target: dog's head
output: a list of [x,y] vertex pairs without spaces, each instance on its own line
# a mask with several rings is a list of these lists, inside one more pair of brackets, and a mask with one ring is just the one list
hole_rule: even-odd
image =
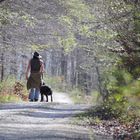
[[43,82],[42,85],[45,85],[45,82]]
[[40,85],[40,86],[45,85],[45,83],[43,79],[42,78]]

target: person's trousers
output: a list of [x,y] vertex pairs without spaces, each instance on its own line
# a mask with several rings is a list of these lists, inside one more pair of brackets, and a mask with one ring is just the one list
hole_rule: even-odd
[[29,96],[29,100],[36,101],[39,99],[39,95],[40,91],[39,88],[31,88],[30,91]]

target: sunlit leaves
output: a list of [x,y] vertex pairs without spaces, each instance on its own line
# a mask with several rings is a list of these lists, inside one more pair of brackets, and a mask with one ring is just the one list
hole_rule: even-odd
[[136,11],[135,14],[135,22],[134,20],[135,28],[135,32],[139,34],[140,34],[140,11]]
[[59,40],[59,44],[60,42],[61,46],[63,46],[65,52],[67,53],[74,49],[75,48],[77,43],[74,36],[69,36],[68,38],[60,39]]
[[93,20],[94,18],[94,17],[90,12],[90,7],[80,0],[74,0],[66,1],[68,0],[63,0],[62,2],[66,7],[67,5],[68,11],[68,15],[78,21],[89,20]]
[[94,32],[90,31],[91,27],[87,25],[81,25],[80,30],[79,28],[79,33],[84,36],[89,37],[90,37],[94,34],[92,33]]
[[97,36],[102,38],[103,39],[104,38],[106,40],[114,39],[116,36],[118,34],[110,29],[110,30],[101,29],[103,30],[98,30],[96,33]]
[[41,45],[37,44],[33,44],[28,47],[30,48],[34,51],[40,51],[42,49],[46,49],[51,47],[48,45]]
[[24,21],[23,22],[25,23],[25,26],[34,26],[37,21],[33,16],[29,16],[31,15],[25,13],[23,16],[20,16],[20,19]]
[[10,17],[13,16],[9,14],[11,13],[7,10],[2,8],[0,8],[0,25],[7,24],[11,22],[10,19]]
[[13,25],[17,25],[21,23],[22,22],[23,22],[25,26],[33,26],[36,21],[36,19],[30,15],[24,12],[20,11],[19,13],[11,11],[8,9],[4,8],[0,8],[0,25],[2,25],[0,26],[9,24]]
[[62,16],[59,18],[61,22],[67,25],[67,27],[71,28],[73,24],[73,22],[71,18],[67,16]]

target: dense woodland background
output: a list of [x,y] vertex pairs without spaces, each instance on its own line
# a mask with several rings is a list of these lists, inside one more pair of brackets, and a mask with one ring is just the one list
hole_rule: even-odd
[[[140,4],[139,0],[113,0],[115,1],[107,0],[106,1],[100,0],[97,1],[93,0],[69,0],[71,1],[63,0],[22,0],[24,1],[16,0],[2,0],[0,3],[0,74],[1,83],[12,76],[19,80],[25,80],[25,73],[28,61],[31,58],[34,51],[39,51],[43,58],[45,64],[47,79],[52,78],[59,82],[61,88],[70,89],[79,88],[84,94],[89,95],[93,92],[97,91],[101,96],[106,101],[111,96],[117,95],[117,100],[123,97],[134,97],[134,102],[140,98],[139,78],[140,76],[140,59],[139,55],[140,49]],[[134,86],[137,91],[133,91]],[[132,96],[132,92],[134,92]]]
[[140,0],[21,0],[0,0],[0,81],[0,101],[3,102],[5,95],[9,97],[5,98],[9,100],[12,95],[12,87],[15,81],[21,81],[25,86],[25,73],[28,61],[31,58],[34,51],[38,51],[43,56],[46,72],[44,78],[50,86],[54,89],[63,91],[72,92],[77,96],[79,100],[84,99],[85,96],[93,96],[95,103],[95,94],[98,100],[96,101],[101,107],[97,109],[99,117],[105,116],[105,118],[118,117],[129,122],[133,120],[136,122],[136,117],[140,115],[140,57]]
[[[96,1],[92,0],[69,0],[71,1],[63,0],[29,0],[31,1],[25,0],[22,1],[18,0],[3,0],[0,4],[0,25],[1,29],[0,36],[1,61],[0,74],[1,81],[2,81],[11,75],[15,75],[17,79],[24,79],[27,63],[35,49],[37,50],[42,54],[46,68],[46,73],[50,76],[57,76],[59,77],[72,87],[78,87],[84,89],[86,94],[87,94],[93,90],[96,90],[103,94],[108,94],[109,90],[107,86],[110,81],[109,77],[110,77],[115,68],[115,72],[119,71],[119,75],[124,70],[127,74],[127,72],[135,79],[139,78],[139,47],[140,43],[139,36],[140,29],[139,20],[139,0],[115,0],[113,1],[109,0],[105,1],[101,0]],[[109,74],[104,74],[109,72]]]

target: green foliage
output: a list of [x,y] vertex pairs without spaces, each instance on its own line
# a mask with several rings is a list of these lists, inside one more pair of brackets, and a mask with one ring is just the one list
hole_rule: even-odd
[[52,47],[46,44],[46,45],[33,44],[28,46],[33,50],[31,51],[39,51],[45,49],[51,48]]
[[98,103],[97,102],[99,103],[99,93],[96,91],[94,91],[90,94],[92,95],[87,95],[81,90],[77,88],[73,88],[69,86],[71,85],[66,84],[66,83],[63,76],[55,76],[51,77],[47,75],[45,75],[43,79],[44,79],[44,82],[54,90],[62,92],[68,92],[70,96],[74,102],[75,103],[79,103],[94,104],[94,105]]
[[91,93],[90,93],[88,101],[85,102],[88,102],[93,105],[98,105],[102,102],[101,98],[101,94],[97,91],[91,91]]
[[84,36],[86,37],[90,37],[93,36],[93,32],[89,30],[92,28],[88,25],[81,25],[81,27],[79,27],[79,33]]
[[78,103],[76,104],[80,103],[84,103],[85,101],[85,94],[81,91],[78,89],[72,89],[74,90],[70,91],[70,93],[69,93],[71,98],[73,99],[74,103]]
[[95,105],[99,103],[100,94],[96,91],[91,92],[91,94],[89,95],[87,95],[84,93],[85,92],[77,88],[73,88],[75,89],[72,89],[68,91],[71,98],[73,99],[74,103],[79,103],[90,104]]
[[[0,83],[0,102],[4,103],[7,102],[17,102],[21,101],[21,98],[14,94],[13,95],[14,87],[14,86],[17,81],[15,77],[16,76],[10,76],[8,77],[6,78],[8,79],[2,80],[4,81]],[[25,96],[26,95],[28,94],[26,89],[25,82],[24,81],[20,81],[20,84],[21,82],[24,86],[23,91]]]
[[[136,109],[129,110],[129,108],[133,107],[136,108],[140,108],[140,102],[139,104],[140,96],[140,83],[139,79],[134,79],[134,75],[139,72],[139,68],[136,68],[133,72],[133,74],[129,72],[125,69],[121,69],[117,67],[113,67],[115,68],[109,70],[104,76],[105,77],[104,82],[104,83],[106,86],[108,93],[109,93],[106,102],[105,102],[101,105],[99,105],[95,111],[98,117],[102,119],[107,119],[116,118],[116,117],[122,121],[127,122],[134,120],[135,116],[140,116],[140,112]],[[101,109],[101,113],[100,111]]]
[[108,90],[110,94],[115,93],[119,93],[121,92],[120,89],[122,86],[126,86],[127,84],[131,83],[131,82],[133,79],[132,75],[125,70],[121,69],[114,68],[116,69],[108,71],[108,73],[109,74],[105,75],[107,84],[107,90]]
[[136,139],[134,140],[139,140],[140,138],[140,132],[138,131],[137,133],[136,131],[133,135],[133,137]]
[[96,107],[92,110],[90,112],[91,116],[100,118],[102,120],[108,120],[112,119],[116,118],[115,119],[122,116],[126,110],[124,109],[126,109],[125,106],[127,104],[127,100],[126,100],[123,98],[119,99],[121,98],[116,97],[116,100],[115,98],[111,99],[111,98],[106,102],[105,102],[102,104]]
[[53,88],[54,90],[61,91],[61,92],[66,90],[67,86],[65,80],[64,82],[64,77],[62,76],[56,76],[50,77],[52,76],[45,75],[43,79],[44,79],[44,81],[46,84],[47,85]]
[[[19,15],[19,20],[20,18],[23,22],[24,24],[25,22],[25,26],[28,27],[28,26],[33,27],[37,21],[34,17],[26,13],[21,13],[21,15]],[[23,15],[22,16],[22,14],[23,14]]]
[[77,40],[75,36],[76,34],[80,34],[86,37],[89,37],[94,34],[93,33],[93,32],[89,30],[91,30],[91,26],[89,25],[85,25],[80,22],[92,22],[94,20],[94,16],[92,12],[91,14],[91,7],[84,2],[80,0],[69,0],[71,1],[64,0],[60,0],[60,3],[66,8],[67,12],[59,18],[60,23],[66,28],[67,32],[65,36],[66,37],[63,37],[59,38],[59,42],[60,46],[63,46],[66,53],[70,53],[69,52],[77,47],[81,46],[80,45]]
[[61,16],[59,19],[60,21],[66,25],[67,25],[68,28],[69,26],[70,30],[73,24],[73,20],[68,16]]
[[[89,122],[91,119],[91,122],[89,123],[91,123],[95,122],[95,118],[97,120],[112,120],[117,119],[121,121],[123,121],[121,120],[125,121],[129,122],[132,119],[129,113],[129,117],[126,109],[128,102],[125,98],[120,98],[118,94],[118,97],[113,97],[109,98],[109,100],[103,103],[98,105],[99,106],[95,106],[90,109],[85,113],[81,115],[81,117],[85,117],[89,119]],[[101,121],[97,121],[96,123],[99,122]]]
[[140,34],[140,11],[136,11],[134,17],[135,31],[136,33]]
[[[9,90],[13,88],[11,87],[13,87],[15,82],[16,82],[16,80],[15,76],[11,76],[13,75],[7,77],[7,79],[4,79],[3,82],[0,83],[0,91],[7,90],[9,87]],[[8,88],[7,89],[7,87],[8,87]]]
[[60,2],[67,7],[68,11],[68,16],[72,17],[73,18],[78,21],[89,20],[93,20],[94,18],[95,17],[91,14],[89,8],[90,10],[90,7],[80,0],[74,0],[66,1],[68,0],[64,0]]
[[7,18],[8,12],[2,8],[0,8],[0,26],[3,24],[7,24],[8,20],[8,16]]
[[131,83],[124,87],[122,87],[121,91],[123,95],[127,98],[128,98],[129,104],[133,106],[139,106],[140,108],[140,102],[139,104],[140,96],[140,81],[138,80],[136,80]]
[[62,46],[63,46],[65,54],[66,53],[68,53],[75,48],[76,48],[77,43],[75,38],[73,34],[68,34],[70,35],[66,38],[59,38],[59,42],[61,45]]
[[[114,85],[110,86],[109,90],[111,91],[109,98],[109,101],[113,100],[112,105],[112,107],[115,109],[114,107],[118,106],[117,110],[121,110],[122,106],[124,110],[124,112],[123,113],[127,115],[128,108],[132,106],[137,107],[139,108],[140,106],[139,99],[140,101],[140,81],[138,80],[132,80],[132,76],[131,78],[130,73],[128,77],[127,78],[127,74],[125,74],[126,76],[124,80],[128,79],[128,81],[126,81],[124,85],[116,84],[120,81],[117,81]],[[140,112],[138,111],[134,112],[130,115],[139,116],[140,114]],[[122,102],[125,100],[127,102]],[[117,106],[116,104],[117,102]]]
[[19,98],[15,95],[4,94],[0,94],[0,103],[13,102],[18,102],[19,100]]
[[7,79],[0,83],[0,102],[10,102],[13,101],[11,102],[16,101],[18,100],[16,96],[14,95],[12,95],[13,87],[16,80],[15,77],[11,76],[7,78]]
[[11,24],[12,25],[17,25],[15,26],[20,25],[18,24],[22,21],[23,22],[25,26],[34,26],[36,21],[36,19],[30,15],[22,11],[21,10],[18,14],[18,12],[14,12],[10,10],[7,8],[0,8],[0,23],[1,27],[3,25]]
[[102,30],[98,30],[96,34],[96,35],[102,39],[106,40],[110,40],[115,38],[117,35],[117,33],[115,31],[106,29],[100,29]]
[[[128,100],[132,102],[132,99],[134,99],[133,103],[134,101],[136,104],[136,99],[138,99],[140,95],[140,81],[138,80],[134,80],[132,74],[131,74],[125,70],[122,70],[116,69],[111,72],[113,73],[109,75],[108,80],[107,88],[110,93],[111,97],[113,93],[114,98],[115,96],[117,97],[118,95],[118,98],[122,98],[124,97],[128,98]],[[137,68],[136,73],[138,70]]]

